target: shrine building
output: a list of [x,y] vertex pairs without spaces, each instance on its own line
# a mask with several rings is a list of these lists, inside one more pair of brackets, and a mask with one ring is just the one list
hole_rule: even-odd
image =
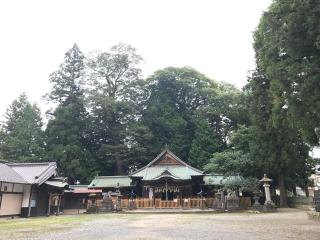
[[211,175],[205,174],[200,170],[189,165],[183,161],[168,149],[165,149],[153,160],[147,165],[127,176],[97,176],[88,187],[90,189],[100,189],[104,192],[119,190],[124,198],[128,197],[129,193],[134,193],[137,198],[142,198],[151,200],[174,201],[186,199],[199,196],[200,191],[201,192],[205,193],[207,197],[213,195],[216,190],[220,187],[223,176],[210,174]]

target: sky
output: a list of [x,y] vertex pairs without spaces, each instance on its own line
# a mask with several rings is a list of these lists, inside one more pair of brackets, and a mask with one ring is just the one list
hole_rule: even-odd
[[240,88],[245,85],[249,70],[254,69],[254,58],[252,33],[257,26],[262,13],[271,4],[271,0],[130,0],[51,0],[31,0],[0,1],[0,116],[2,116],[10,103],[24,91],[32,102],[38,104],[43,112],[48,108],[47,104],[42,100],[42,96],[50,90],[48,79],[49,74],[56,70],[63,59],[65,52],[76,42],[85,54],[97,49],[106,51],[112,46],[122,42],[132,45],[145,60],[141,67],[145,77],[151,75],[154,71],[170,66],[180,67],[187,66],[192,67],[205,74],[211,79],[228,82]]

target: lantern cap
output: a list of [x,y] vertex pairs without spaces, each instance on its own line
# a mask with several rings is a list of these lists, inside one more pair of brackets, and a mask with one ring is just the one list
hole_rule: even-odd
[[272,179],[268,178],[266,174],[264,174],[263,178],[258,181],[263,182],[272,182]]

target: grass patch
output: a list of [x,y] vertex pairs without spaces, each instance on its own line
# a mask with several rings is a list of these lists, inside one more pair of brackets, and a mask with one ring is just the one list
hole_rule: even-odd
[[0,220],[0,239],[32,239],[36,236],[42,233],[49,233],[61,231],[70,229],[86,223],[91,221],[100,220],[104,218],[112,218],[117,217],[117,215],[111,214],[96,214],[88,215],[85,214],[81,215],[55,216],[46,217],[42,217],[22,218],[6,220]]
[[23,218],[19,218],[7,220],[0,220],[0,236],[5,233],[32,233],[36,233],[65,230],[71,228],[93,221],[104,219],[116,218],[119,219],[134,221],[142,218],[143,216],[139,215],[117,214],[88,214],[59,216],[41,217]]
[[9,220],[4,220],[0,222],[0,231],[4,231],[17,230],[22,229],[31,228],[34,230],[50,227],[56,227],[54,226],[73,224],[80,223],[85,221],[89,221],[93,218],[91,216],[81,215],[77,216],[62,216],[40,217],[35,217],[26,219],[22,218]]

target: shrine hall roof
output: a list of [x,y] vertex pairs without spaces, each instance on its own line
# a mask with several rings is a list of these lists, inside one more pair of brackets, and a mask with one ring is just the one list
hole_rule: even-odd
[[139,177],[143,179],[141,180],[148,181],[157,180],[164,177],[168,177],[177,180],[188,180],[192,178],[192,176],[202,176],[203,172],[189,165],[183,161],[174,154],[169,150],[165,149],[152,161],[149,164],[133,173],[129,176],[134,177]]

